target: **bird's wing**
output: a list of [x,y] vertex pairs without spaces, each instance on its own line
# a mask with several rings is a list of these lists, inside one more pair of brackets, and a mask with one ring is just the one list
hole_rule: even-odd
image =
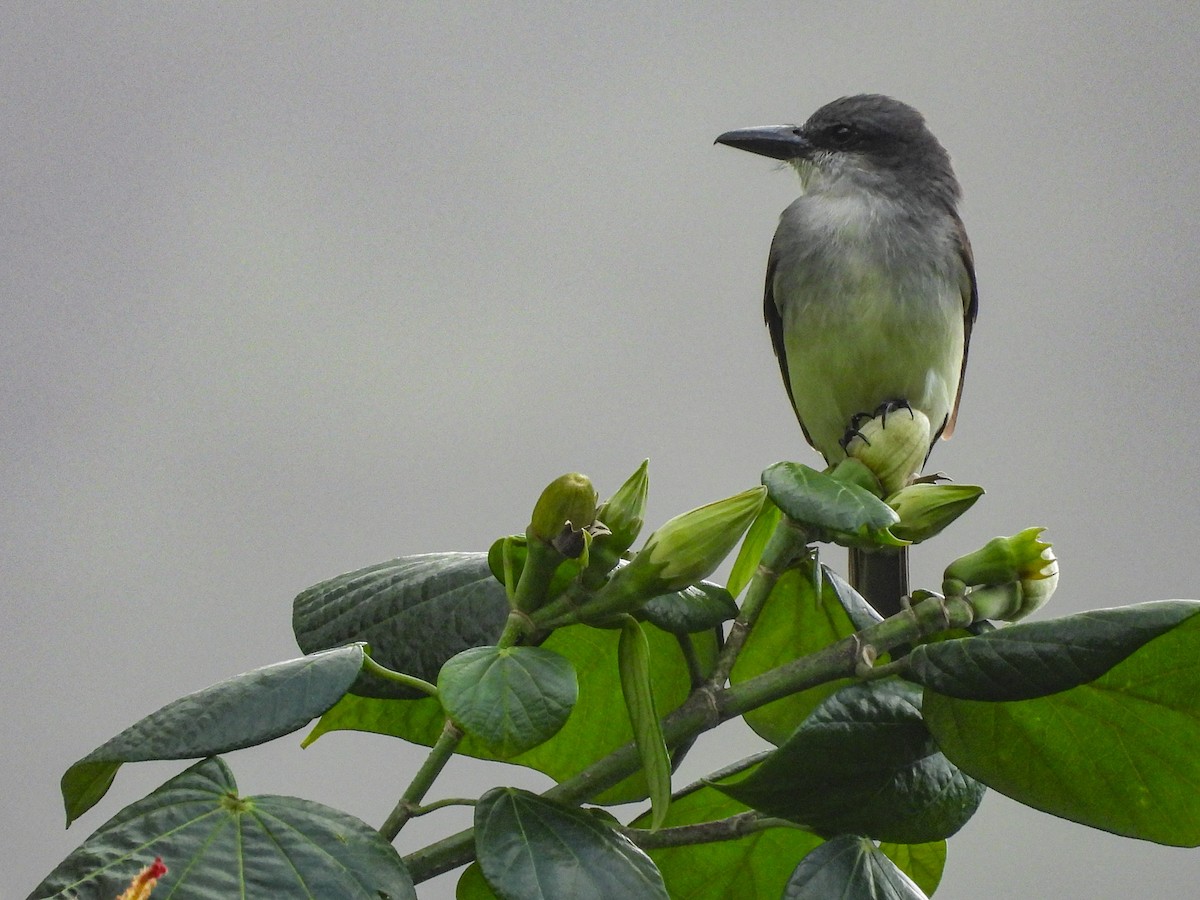
[[769,331],[775,354],[777,358],[786,390],[790,401],[807,443],[816,448],[800,415],[796,405],[788,369],[782,317],[775,300],[773,284],[777,260],[773,246],[767,265],[764,294],[764,318]]
[[969,240],[962,222],[957,213],[953,213],[956,230],[956,241],[963,269],[960,280],[960,286],[963,302],[964,332],[963,357],[957,394],[954,403],[941,434],[942,439],[949,439],[954,431],[965,375],[970,338],[978,310],[978,294],[974,266],[973,254]]

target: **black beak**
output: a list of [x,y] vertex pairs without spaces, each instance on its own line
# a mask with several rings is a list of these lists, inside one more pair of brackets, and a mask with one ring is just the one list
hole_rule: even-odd
[[793,125],[755,127],[726,132],[718,137],[715,142],[779,160],[791,160],[799,158],[808,158],[812,150],[812,145],[804,136],[800,127]]

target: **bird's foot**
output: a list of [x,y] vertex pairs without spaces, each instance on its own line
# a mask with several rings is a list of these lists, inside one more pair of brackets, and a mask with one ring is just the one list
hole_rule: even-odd
[[912,408],[907,399],[901,398],[886,400],[877,407],[873,414],[866,418],[871,418],[880,417],[882,426],[886,427],[887,415],[898,410],[905,410],[909,412],[910,418],[914,418]]
[[[857,414],[852,418],[850,426],[839,440],[839,445],[843,451],[849,455],[848,447],[850,443],[857,439],[861,439],[865,445],[870,446],[870,442],[862,432],[857,428],[857,424],[861,424],[862,419],[859,417],[864,414]],[[872,417],[867,416],[868,419]]]
[[847,451],[849,444],[856,439],[860,439],[869,447],[871,442],[865,437],[860,429],[863,424],[876,418],[880,419],[881,426],[886,428],[888,415],[899,410],[907,410],[913,417],[913,411],[909,402],[902,398],[885,400],[872,412],[858,412],[852,416],[848,427],[839,441],[842,451]]

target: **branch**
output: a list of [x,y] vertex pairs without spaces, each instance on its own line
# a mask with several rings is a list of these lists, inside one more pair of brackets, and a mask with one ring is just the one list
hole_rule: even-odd
[[464,734],[448,717],[441,734],[431,749],[429,754],[389,816],[379,830],[386,840],[393,841],[408,820],[421,812],[421,801],[456,749]]
[[[697,692],[663,719],[663,735],[669,747],[693,735],[770,702],[829,681],[864,675],[864,666],[892,648],[950,628],[964,627],[974,621],[974,610],[964,598],[931,597],[894,616],[804,658],[796,660],[734,686],[711,692]],[[631,742],[545,792],[541,796],[568,804],[579,804],[612,786],[637,770],[641,762]],[[473,831],[468,829],[411,853],[403,861],[417,883],[470,862],[473,852]]]
[[755,811],[751,810],[719,820],[652,831],[616,825],[618,831],[642,849],[647,850],[733,840],[771,828],[781,827],[800,828],[795,823],[782,819],[764,816]]

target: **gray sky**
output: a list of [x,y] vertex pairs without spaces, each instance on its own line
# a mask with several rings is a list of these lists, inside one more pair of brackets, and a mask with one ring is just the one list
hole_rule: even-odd
[[[782,5],[522,5],[12,5],[0,13],[0,176],[3,192],[0,475],[3,595],[0,670],[7,732],[0,775],[6,897],[20,897],[107,817],[183,768],[180,763],[125,766],[102,804],[64,833],[57,780],[72,761],[166,701],[247,669],[298,655],[290,631],[290,598],[317,580],[401,554],[487,547],[496,536],[522,529],[541,486],[565,470],[587,471],[605,496],[646,456],[651,457],[651,523],[755,484],[763,467],[782,458],[814,462],[790,411],[761,318],[761,275],[777,214],[797,192],[793,175],[711,141],[730,127],[802,120],[821,103],[848,93],[883,91],[919,107],[956,162],[982,298],[956,438],[936,451],[932,465],[990,492],[956,529],[915,553],[916,583],[935,588],[942,565],[994,535],[1045,524],[1063,563],[1059,594],[1041,616],[1200,593],[1197,499],[1200,178],[1193,172],[1200,110],[1199,5],[1181,3],[793,4]],[[1018,806],[993,792],[951,847],[941,897],[1180,897],[1200,880],[1200,854],[1111,837]],[[302,752],[293,738],[228,757],[243,792],[305,795],[379,824],[425,754],[388,738],[334,733]],[[456,763],[432,796],[478,792],[493,782],[545,787],[536,772]],[[699,747],[685,777],[697,776],[752,739],[726,729]],[[407,849],[462,825],[449,814],[404,839]],[[422,889],[422,897],[452,897],[452,878]]]

